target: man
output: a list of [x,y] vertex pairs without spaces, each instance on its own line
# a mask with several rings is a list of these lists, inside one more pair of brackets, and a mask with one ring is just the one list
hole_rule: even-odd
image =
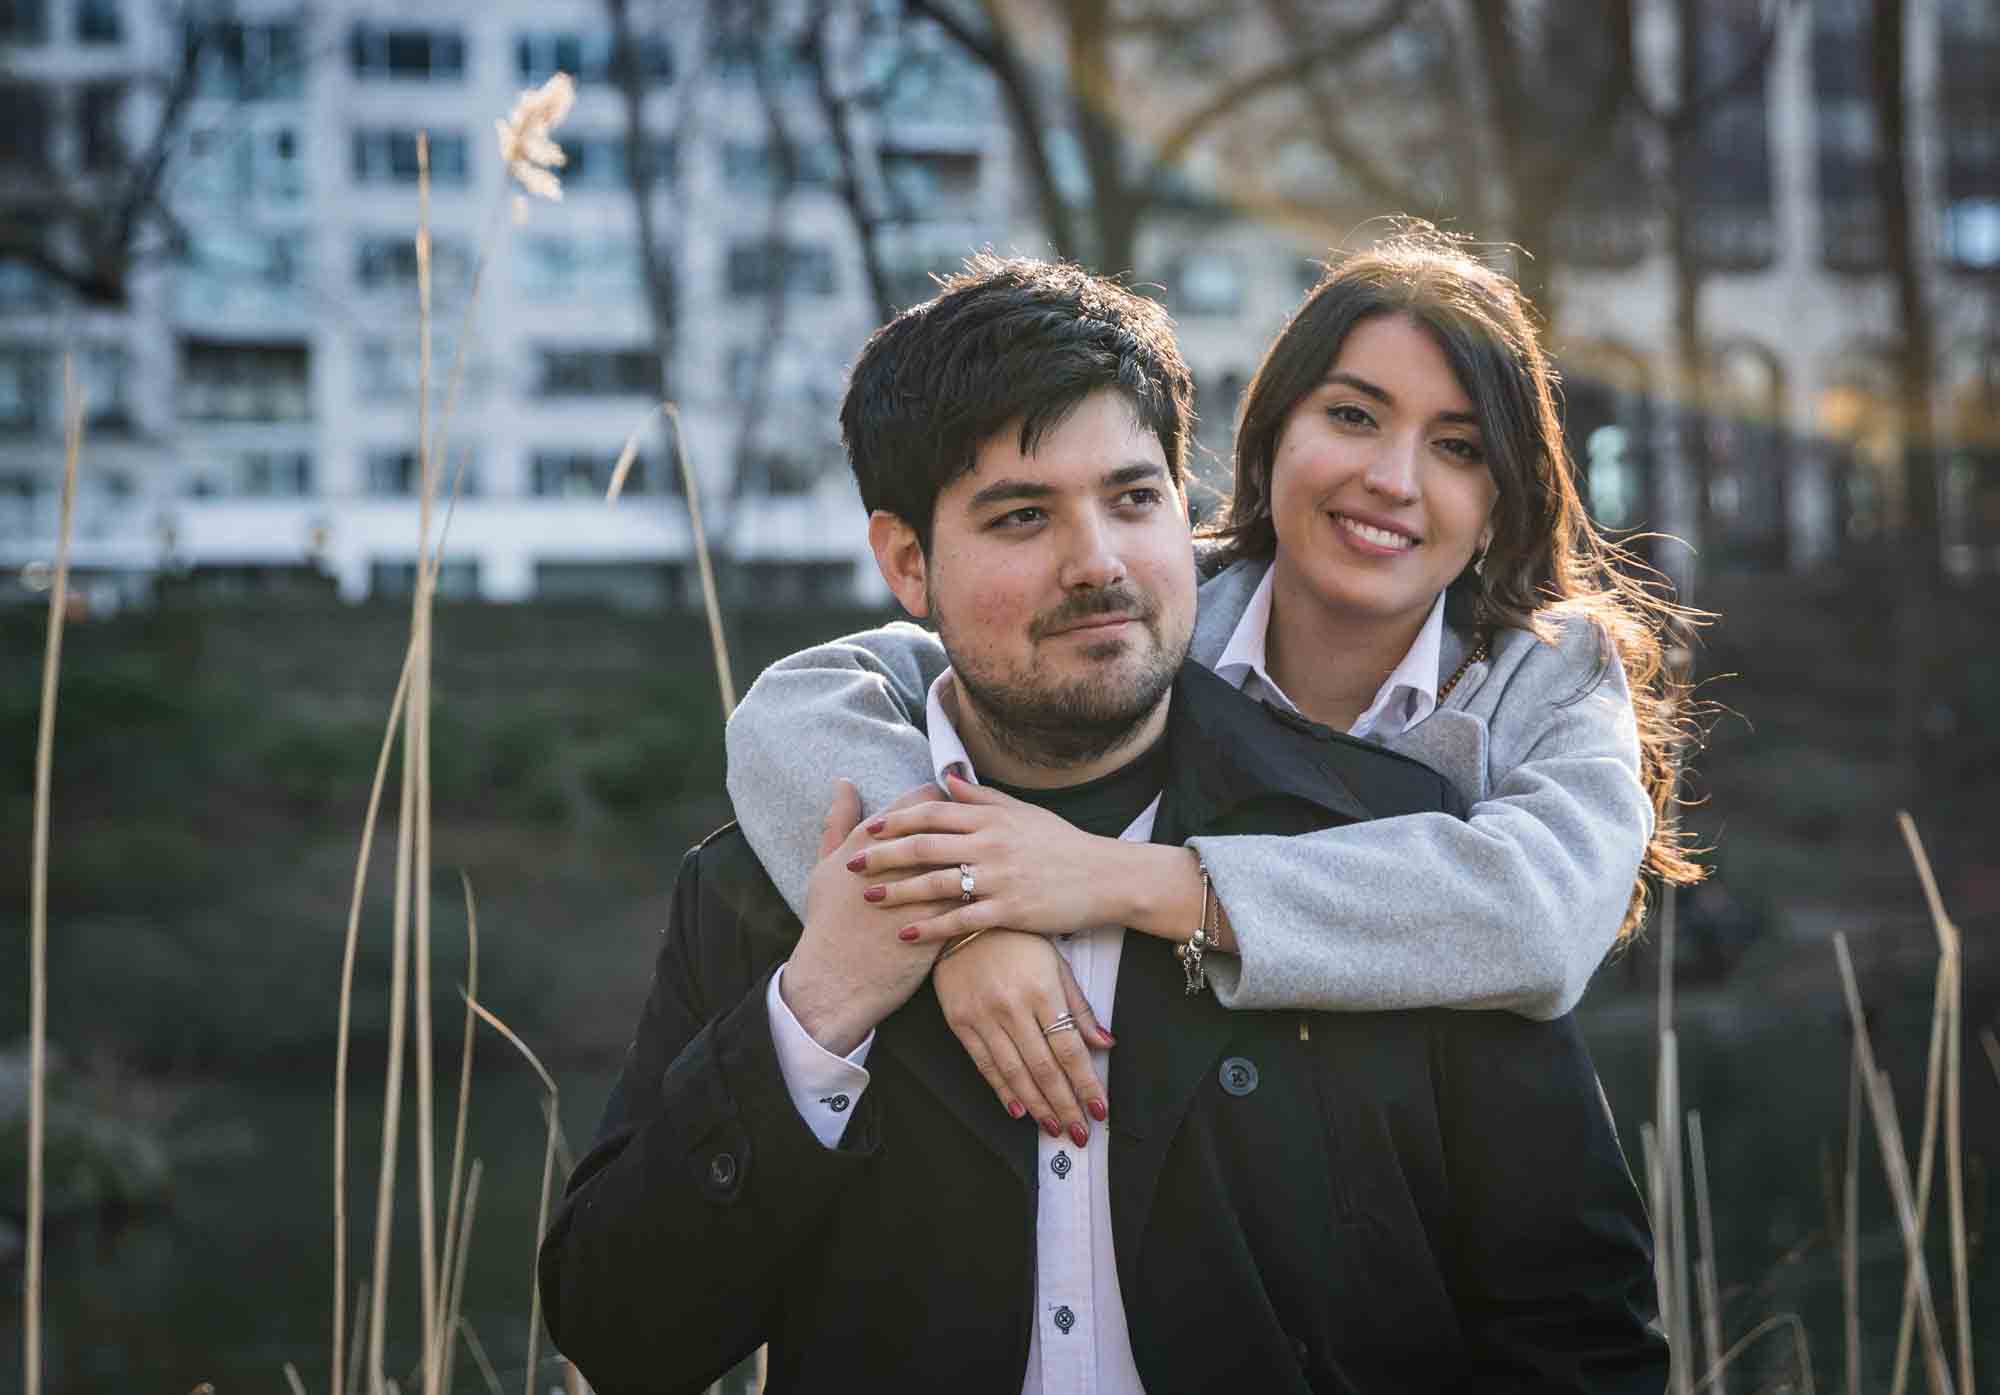
[[[1666,1353],[1649,1327],[1653,1270],[1645,1221],[1575,1027],[1494,1013],[1232,1014],[1187,991],[1169,944],[1107,927],[1075,937],[1078,982],[1119,1036],[1105,1149],[1072,1149],[998,1113],[927,986],[935,952],[897,939],[913,908],[878,911],[855,897],[844,865],[865,839],[850,788],[830,812],[802,926],[732,827],[685,859],[648,1004],[602,1125],[544,1242],[540,1279],[551,1333],[603,1395],[697,1389],[765,1342],[772,1390],[1207,1391],[1662,1390]],[[985,259],[873,338],[854,370],[843,420],[879,566],[906,610],[935,622],[953,665],[932,690],[927,726],[938,769],[957,763],[1092,830],[1178,843],[1196,832],[1294,833],[1358,819],[1456,806],[1445,780],[1412,760],[1272,714],[1186,659],[1195,585],[1181,482],[1192,386],[1158,307],[1073,268]]]

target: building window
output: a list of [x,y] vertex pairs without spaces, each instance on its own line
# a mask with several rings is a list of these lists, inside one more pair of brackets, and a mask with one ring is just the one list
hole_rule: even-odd
[[991,85],[984,70],[951,46],[942,46],[898,54],[893,69],[881,75],[884,84],[883,115],[893,120],[964,125],[985,119]]
[[536,347],[536,393],[546,397],[647,396],[657,398],[664,395],[660,360],[651,349],[620,349],[557,348],[545,345]]
[[1195,253],[1181,259],[1174,273],[1170,301],[1178,312],[1192,316],[1234,315],[1241,312],[1247,292],[1247,273],[1240,258],[1226,253]]
[[53,131],[51,90],[29,83],[0,83],[0,165],[45,172],[50,167],[50,148]]
[[808,450],[752,449],[743,462],[742,485],[748,492],[770,496],[796,496],[812,493],[827,472],[825,459],[814,455]]
[[[619,452],[566,448],[535,449],[530,458],[530,492],[539,498],[605,498]],[[621,492],[625,494],[676,493],[679,479],[670,473],[662,476],[649,453],[642,450],[634,459]]]
[[184,419],[200,421],[305,421],[311,418],[310,354],[307,345],[291,343],[247,344],[186,339],[181,342],[180,414]]
[[85,84],[79,91],[78,111],[81,160],[84,170],[94,173],[116,170],[124,166],[126,155],[122,130],[124,87],[118,83]]
[[815,69],[801,39],[772,41],[747,32],[740,28],[735,32],[720,33],[713,42],[711,52],[719,73],[726,80],[748,83],[754,80],[756,64],[763,63],[773,78],[782,83],[795,84],[812,84],[815,80]]
[[256,450],[241,453],[236,459],[237,491],[242,497],[261,498],[295,498],[309,496],[313,491],[313,475],[311,457],[307,452],[284,450]]
[[[413,560],[375,559],[370,562],[370,597],[374,599],[406,599],[415,588],[416,565]],[[454,559],[447,556],[439,562],[436,578],[436,596],[446,600],[476,600],[479,596],[479,568],[477,558]]]
[[88,347],[78,359],[78,373],[87,427],[98,432],[127,432],[135,426],[131,398],[131,355],[123,345],[99,345]]
[[[403,400],[415,397],[418,389],[420,348],[415,334],[388,337],[369,337],[358,340],[355,349],[355,382],[357,395],[364,400]],[[462,395],[467,399],[484,395],[488,385],[488,361],[475,349],[463,365]],[[454,341],[445,333],[437,333],[433,344],[431,373],[434,392],[448,377],[455,357]]]
[[758,241],[735,243],[727,251],[726,282],[729,295],[742,298],[768,294],[776,286],[779,265],[783,265],[787,291],[823,296],[833,294],[834,280],[831,250],[825,246],[813,244],[780,244]]
[[975,211],[980,175],[980,155],[976,152],[897,150],[883,150],[880,159],[881,173],[897,217],[914,221],[969,217]]
[[[516,71],[525,85],[539,85],[559,71],[568,73],[580,83],[598,83],[616,80],[613,36],[607,31],[522,31],[515,36]],[[670,84],[674,75],[671,47],[657,35],[637,36],[640,76],[647,84]]]
[[350,59],[354,75],[364,78],[404,78],[435,81],[462,81],[465,71],[465,41],[459,31],[444,29],[399,28],[356,23],[350,31]]
[[[777,189],[776,155],[770,143],[723,142],[720,149],[723,178],[729,187],[740,192],[769,194]],[[793,145],[797,188],[826,188],[834,184],[839,176],[838,156],[831,144],[824,142],[804,142]]]
[[50,418],[52,382],[52,354],[46,347],[0,345],[0,431],[12,433],[34,433],[42,430]]
[[303,196],[305,184],[301,142],[296,129],[289,125],[246,128],[240,126],[200,128],[190,131],[182,167],[183,188],[193,198],[214,202],[247,202],[255,197],[279,204],[297,203]]
[[836,406],[840,391],[839,369],[821,358],[780,348],[769,351],[755,347],[732,348],[726,361],[730,397],[739,402],[749,402],[756,394],[760,370],[765,376],[765,400],[802,404],[831,410]]
[[301,28],[297,22],[248,23],[224,20],[210,23],[202,33],[198,88],[202,95],[249,101],[297,98],[302,95],[304,66]]
[[738,562],[726,575],[729,602],[768,610],[787,607],[804,608],[852,601],[855,569],[852,560],[822,561],[786,561],[760,560]]
[[593,300],[629,298],[642,292],[642,271],[635,242],[628,238],[614,236],[576,238],[559,235],[520,236],[512,252],[517,291],[525,298],[538,301],[580,299]]
[[119,42],[124,37],[120,0],[75,0],[75,31],[77,40],[82,43],[111,44]]
[[33,263],[18,257],[0,257],[0,313],[46,310],[55,303],[54,287],[45,273]]
[[301,299],[310,279],[310,246],[307,233],[302,231],[262,234],[219,228],[204,232],[192,240],[187,263],[176,280],[174,290],[181,315],[196,318],[238,308],[253,311],[292,310]]
[[1960,270],[2000,271],[2000,94],[1995,93],[1995,74],[2000,71],[2000,22],[1989,3],[1961,0],[1944,6],[1939,16],[1939,113],[1944,161],[1940,233],[1943,257]]
[[[406,234],[364,235],[356,243],[356,281],[363,290],[372,292],[393,291],[415,294],[418,287],[418,261],[414,237]],[[472,266],[470,250],[463,242],[453,238],[433,238],[431,253],[432,292],[440,297],[458,294],[469,286]]]
[[[1680,195],[1688,210],[1693,255],[1704,264],[1722,270],[1754,270],[1768,265],[1777,251],[1768,118],[1768,58],[1747,85],[1702,113]],[[1755,18],[1734,5],[1701,0],[1702,29],[1694,50],[1697,91],[1713,90],[1737,77],[1754,58],[1763,40]]]
[[[364,128],[353,132],[353,175],[357,182],[415,183],[418,177],[417,130],[410,128]],[[467,141],[463,133],[431,133],[429,141],[431,178],[434,185],[463,186],[470,182]]]
[[[622,136],[586,133],[564,136],[561,142],[566,159],[561,175],[565,188],[602,189],[624,189],[629,181],[629,142]],[[674,147],[672,141],[649,137],[644,147],[651,162],[650,171],[656,178],[671,179],[674,165]]]
[[47,0],[0,0],[0,43],[17,44],[41,43],[48,38],[47,11]]
[[557,603],[586,603],[595,606],[610,605],[625,610],[656,610],[679,604],[688,581],[686,567],[671,563],[635,562],[599,562],[538,560],[535,565],[535,595],[539,601]]
[[[368,451],[365,460],[364,490],[369,496],[403,498],[417,496],[422,484],[422,473],[417,451],[413,449],[393,447]],[[449,458],[438,472],[435,496],[440,500],[450,497],[456,481],[458,497],[473,497],[479,493],[479,472],[475,450],[468,447],[448,452]]]

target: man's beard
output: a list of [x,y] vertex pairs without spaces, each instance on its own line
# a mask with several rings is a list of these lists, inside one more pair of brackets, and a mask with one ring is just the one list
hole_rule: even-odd
[[[1031,674],[987,672],[966,663],[942,614],[932,608],[960,692],[994,742],[1019,762],[1046,769],[1061,769],[1087,764],[1118,749],[1139,731],[1170,689],[1184,660],[1190,632],[1176,650],[1163,641],[1159,606],[1137,592],[1122,590],[1091,592],[1038,619],[1029,629],[1037,641],[1081,620],[1108,614],[1130,614],[1151,641],[1151,652],[1134,672],[1126,656],[1100,655],[1084,640],[1084,656],[1100,662],[1098,671],[1060,685],[1036,680]],[[1125,649],[1135,641],[1121,636],[1100,643]]]

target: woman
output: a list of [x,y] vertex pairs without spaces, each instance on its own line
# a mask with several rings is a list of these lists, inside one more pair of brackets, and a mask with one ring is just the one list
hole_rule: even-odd
[[[903,933],[949,941],[933,975],[947,1017],[1006,1108],[1083,1139],[1105,1096],[1084,1048],[1111,1045],[1048,938],[1106,923],[1185,942],[1196,925],[1213,925],[1221,953],[1206,959],[1213,990],[1228,1008],[1377,1009],[1440,1005],[1554,1016],[1572,1007],[1605,952],[1640,922],[1646,878],[1696,881],[1672,821],[1676,691],[1662,667],[1662,631],[1684,615],[1615,568],[1619,555],[1587,519],[1563,448],[1550,368],[1517,287],[1427,227],[1336,262],[1278,335],[1245,393],[1235,439],[1236,492],[1216,529],[1191,656],[1271,705],[1419,758],[1452,779],[1470,804],[1469,818],[1419,814],[1290,837],[1197,837],[1186,851],[1086,835],[1039,808],[952,778],[949,799],[895,810],[870,824],[877,841],[856,872],[855,894],[892,905],[955,897],[962,863],[976,868],[979,898]],[[932,776],[926,739],[908,723],[946,660],[933,636],[896,624],[782,660],[754,686],[728,727],[730,790],[746,834],[792,905],[801,905],[818,810],[833,776],[855,777],[870,807]],[[845,732],[852,768],[803,772],[787,760],[801,722]],[[1082,1027],[1051,1042],[1040,1027],[1067,1010]]]

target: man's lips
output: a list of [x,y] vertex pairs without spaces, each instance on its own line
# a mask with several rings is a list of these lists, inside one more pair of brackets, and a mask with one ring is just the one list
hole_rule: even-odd
[[1137,621],[1138,617],[1130,614],[1096,616],[1049,632],[1049,637],[1058,637],[1063,635],[1082,633],[1115,628]]

